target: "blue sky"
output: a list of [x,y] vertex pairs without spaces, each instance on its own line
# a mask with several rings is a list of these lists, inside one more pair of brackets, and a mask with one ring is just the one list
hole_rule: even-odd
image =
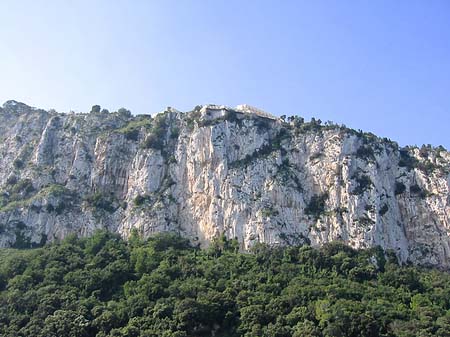
[[450,148],[450,0],[345,1],[251,1],[220,0],[134,1],[21,1],[3,0],[0,4],[0,101],[15,99],[37,107],[54,108],[60,111],[87,111],[95,103],[111,110],[124,106],[136,113],[155,113],[169,105],[186,111],[198,104],[214,103],[232,106],[243,103],[251,104],[274,114],[293,114],[330,120],[397,140],[401,145],[430,143]]

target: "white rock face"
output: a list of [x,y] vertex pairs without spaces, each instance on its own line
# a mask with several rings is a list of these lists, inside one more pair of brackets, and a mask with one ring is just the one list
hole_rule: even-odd
[[7,101],[0,112],[0,246],[30,246],[65,237],[69,233],[88,235],[98,228],[107,228],[126,237],[135,229],[147,236],[159,231],[176,231],[205,246],[217,235],[224,233],[229,237],[237,237],[243,249],[248,249],[257,242],[279,245],[308,243],[318,245],[335,240],[341,240],[356,248],[379,246],[394,251],[401,261],[450,268],[450,154],[441,148],[411,148],[399,149],[396,143],[334,125],[319,126],[317,122],[305,123],[298,117],[286,122],[235,111],[222,106],[206,106],[189,113],[182,113],[172,109],[153,118],[149,116],[133,117],[126,113],[62,114],[33,109],[21,103]]

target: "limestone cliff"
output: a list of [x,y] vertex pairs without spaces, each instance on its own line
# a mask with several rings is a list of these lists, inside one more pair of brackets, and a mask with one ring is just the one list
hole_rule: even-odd
[[13,101],[7,101],[0,110],[0,246],[26,247],[43,244],[71,233],[88,235],[98,228],[107,228],[126,236],[135,228],[145,236],[160,231],[176,231],[204,245],[221,233],[238,238],[244,250],[259,241],[274,245],[306,243],[317,245],[334,240],[341,240],[356,248],[378,245],[395,251],[401,261],[450,268],[450,154],[442,148],[414,147],[400,148],[395,142],[333,124],[321,125],[320,121],[304,122],[302,118],[294,117],[284,120],[246,110],[239,111],[221,106],[203,106],[186,113],[170,109],[153,117],[149,115],[133,116],[124,109],[111,113],[97,109],[89,114],[67,114],[41,110]]

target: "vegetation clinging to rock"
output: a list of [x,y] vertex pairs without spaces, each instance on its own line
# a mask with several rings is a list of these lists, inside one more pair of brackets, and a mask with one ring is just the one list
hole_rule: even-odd
[[406,189],[406,187],[404,183],[402,182],[397,181],[395,184],[395,195],[398,195],[403,193]]
[[106,193],[98,191],[100,192],[98,192],[93,193],[93,194],[86,197],[86,201],[88,205],[98,210],[103,210],[109,213],[113,213],[118,207],[116,198],[111,194]]
[[328,192],[327,194],[326,192],[319,195],[316,195],[312,196],[306,208],[305,209],[305,213],[312,216],[317,219],[323,214],[324,214],[325,210],[326,201],[328,198]]
[[362,174],[358,172],[351,178],[354,179],[357,184],[355,188],[353,189],[352,194],[357,195],[361,195],[373,185],[373,183],[368,175]]

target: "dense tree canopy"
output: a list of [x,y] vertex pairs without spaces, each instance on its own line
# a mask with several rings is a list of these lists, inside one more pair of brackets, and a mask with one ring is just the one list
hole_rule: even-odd
[[279,248],[256,245],[252,254],[239,253],[237,242],[220,237],[207,249],[201,250],[175,234],[160,234],[145,241],[135,235],[127,242],[106,231],[101,231],[89,238],[81,239],[72,236],[59,243],[32,250],[0,250],[0,336],[62,337],[177,336],[269,336],[273,337],[302,336],[450,336],[450,277],[447,273],[408,266],[399,267],[394,259],[379,249],[356,251],[338,243],[329,244],[318,250],[308,246]]

